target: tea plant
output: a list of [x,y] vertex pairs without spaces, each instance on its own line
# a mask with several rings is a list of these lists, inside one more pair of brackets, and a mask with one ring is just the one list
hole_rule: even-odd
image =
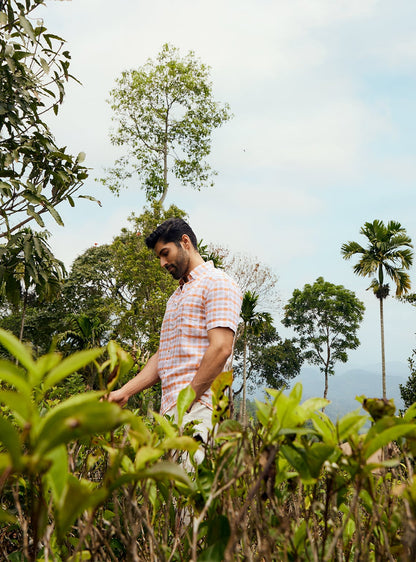
[[[0,419],[0,484],[1,492],[0,549],[5,560],[124,560],[191,561],[254,560],[298,561],[415,560],[416,550],[416,480],[413,474],[413,458],[416,451],[416,405],[412,405],[402,416],[396,416],[392,401],[359,398],[371,417],[356,410],[334,423],[322,412],[329,401],[319,398],[302,401],[300,384],[287,393],[269,389],[267,402],[257,402],[257,424],[246,428],[228,417],[228,394],[232,373],[223,373],[213,384],[213,421],[215,428],[209,442],[202,445],[195,436],[193,425],[182,426],[183,415],[194,398],[190,387],[181,393],[178,404],[178,423],[154,412],[150,417],[100,400],[132,366],[128,354],[111,341],[106,349],[80,352],[65,359],[54,353],[36,359],[10,334],[0,331],[0,342],[20,364],[3,360],[0,364],[2,415]],[[55,385],[93,360],[102,380],[115,377],[104,391],[83,393],[58,402],[47,397]],[[193,454],[203,447],[205,459],[198,465]],[[185,471],[184,455],[193,468]],[[365,434],[363,429],[371,418],[373,424]]]

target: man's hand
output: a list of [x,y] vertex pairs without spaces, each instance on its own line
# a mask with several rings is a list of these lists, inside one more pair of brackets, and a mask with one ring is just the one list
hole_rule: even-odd
[[110,402],[113,402],[117,404],[121,407],[125,406],[127,404],[129,397],[124,390],[124,388],[120,388],[120,389],[110,392],[110,393],[106,399]]
[[159,381],[157,366],[158,366],[158,352],[156,352],[148,361],[144,368],[132,379],[125,384],[119,389],[112,391],[106,398],[109,402],[113,402],[122,407],[126,405],[130,397],[155,384]]

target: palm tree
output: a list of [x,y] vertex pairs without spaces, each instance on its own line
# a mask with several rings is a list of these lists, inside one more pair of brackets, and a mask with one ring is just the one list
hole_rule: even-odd
[[241,407],[241,416],[244,427],[247,423],[246,404],[246,393],[247,371],[247,358],[249,350],[248,339],[249,341],[249,335],[259,336],[264,329],[272,323],[272,318],[270,313],[264,312],[256,312],[255,310],[258,300],[258,295],[248,290],[243,297],[240,315],[242,319],[242,332],[241,336],[243,339],[243,395]]
[[64,263],[54,257],[47,242],[49,235],[48,231],[40,232],[34,232],[29,228],[25,228],[10,237],[7,243],[0,247],[0,285],[3,296],[21,311],[20,341],[22,340],[24,327],[26,310],[29,294],[32,290],[41,302],[52,301],[60,292],[65,271]]
[[383,303],[389,294],[390,290],[389,284],[385,282],[385,274],[396,284],[396,298],[410,291],[410,278],[407,272],[413,261],[412,243],[403,226],[398,222],[390,220],[386,226],[380,219],[372,222],[366,222],[359,232],[369,240],[366,249],[356,242],[349,242],[342,245],[341,252],[345,259],[349,259],[356,254],[361,256],[359,260],[354,266],[354,273],[364,277],[372,277],[370,288],[379,300],[381,336],[382,370],[382,382],[383,398],[386,398],[386,382],[384,336],[384,320]]

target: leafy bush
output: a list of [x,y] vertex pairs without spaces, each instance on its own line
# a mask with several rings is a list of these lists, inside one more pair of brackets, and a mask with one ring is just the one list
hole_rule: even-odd
[[[268,402],[257,402],[257,426],[245,429],[237,422],[226,418],[228,400],[225,392],[231,383],[231,373],[224,373],[213,383],[215,434],[205,446],[193,438],[193,426],[182,427],[181,418],[192,400],[190,388],[180,394],[178,424],[154,412],[153,419],[100,400],[107,390],[78,394],[57,403],[48,396],[56,385],[93,360],[102,378],[117,371],[111,385],[131,367],[131,358],[112,341],[106,348],[108,358],[99,363],[104,350],[85,350],[64,359],[53,353],[34,359],[25,347],[7,332],[0,332],[0,342],[20,363],[0,362],[2,416],[0,420],[0,485],[2,492],[0,518],[0,550],[6,560],[184,560],[188,561],[227,560],[414,560],[416,540],[416,481],[413,476],[413,456],[416,451],[416,405],[410,407],[401,418],[394,415],[391,406],[368,400],[364,404],[375,418],[367,434],[360,432],[370,417],[353,411],[334,424],[321,410],[328,402],[320,397],[301,402],[301,387],[297,384],[289,394],[270,389]],[[203,446],[206,455],[200,465],[195,462],[194,453]],[[194,469],[187,474],[181,459],[185,454]],[[351,454],[339,445],[349,443]]]

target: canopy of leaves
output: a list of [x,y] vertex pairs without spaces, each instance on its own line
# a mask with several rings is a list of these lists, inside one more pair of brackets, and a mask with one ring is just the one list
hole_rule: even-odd
[[140,179],[148,200],[158,199],[163,203],[168,187],[168,172],[184,185],[188,185],[198,190],[205,185],[212,185],[212,171],[206,159],[210,152],[212,131],[230,119],[229,107],[216,102],[213,97],[208,67],[201,63],[192,51],[182,58],[178,49],[166,43],[154,61],[150,59],[142,68],[123,72],[116,82],[116,86],[110,93],[110,104],[114,113],[113,120],[117,125],[110,138],[113,145],[126,147],[126,154],[116,161],[114,167],[108,170],[108,176],[101,181],[117,194],[127,179],[137,175]]
[[334,374],[334,366],[337,361],[347,362],[347,350],[358,348],[360,342],[356,334],[363,317],[365,308],[362,302],[358,300],[354,293],[343,286],[330,283],[319,277],[313,285],[306,284],[302,290],[296,289],[288,303],[284,308],[285,315],[282,321],[285,326],[293,328],[298,335],[298,340],[305,359],[312,364],[318,365],[321,371],[328,374]]
[[64,200],[74,206],[73,196],[80,188],[87,175],[86,168],[81,164],[85,156],[82,152],[76,157],[67,154],[65,148],[58,147],[43,117],[51,108],[56,114],[64,97],[66,80],[73,77],[69,74],[69,52],[64,49],[64,41],[46,30],[42,22],[33,23],[32,13],[43,0],[28,0],[24,3],[13,0],[3,0],[0,15],[0,227],[0,237],[8,236],[30,221],[35,220],[39,226],[44,227],[43,214],[49,213],[59,225],[63,222],[55,207]]
[[407,272],[413,261],[412,243],[404,228],[398,221],[389,221],[386,226],[382,220],[375,220],[371,223],[367,221],[359,232],[369,240],[366,248],[353,241],[343,244],[341,252],[346,260],[357,254],[360,260],[354,265],[354,273],[361,276],[372,278],[370,286],[378,298],[382,299],[386,298],[389,292],[389,288],[385,281],[385,274],[395,283],[397,298],[410,291],[410,278]]
[[63,263],[54,257],[47,242],[49,236],[48,232],[34,232],[28,227],[11,236],[6,245],[0,247],[0,283],[1,295],[17,307],[23,293],[28,293],[32,288],[40,300],[49,301],[56,297],[61,289],[63,278],[66,272]]
[[[247,359],[247,386],[249,391],[253,391],[261,387],[280,389],[288,385],[291,379],[299,375],[303,360],[299,349],[291,339],[282,340],[272,323],[266,323],[259,335],[248,334],[247,341],[248,350]],[[239,338],[235,345],[233,369],[238,381],[243,373],[243,339]],[[235,394],[239,394],[243,387],[235,389]]]

